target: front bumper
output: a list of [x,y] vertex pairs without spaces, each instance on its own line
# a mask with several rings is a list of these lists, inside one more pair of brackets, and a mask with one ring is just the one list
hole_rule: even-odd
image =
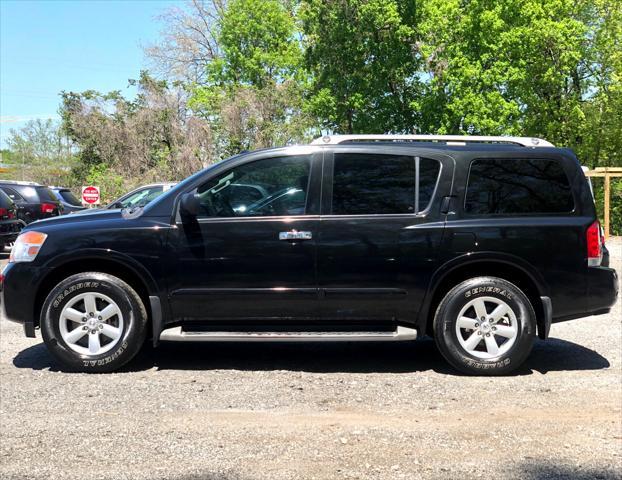
[[37,294],[40,284],[48,270],[35,266],[30,263],[8,263],[2,272],[3,279],[0,283],[0,306],[3,318],[23,325],[26,336],[35,337],[35,328],[38,324],[38,301]]

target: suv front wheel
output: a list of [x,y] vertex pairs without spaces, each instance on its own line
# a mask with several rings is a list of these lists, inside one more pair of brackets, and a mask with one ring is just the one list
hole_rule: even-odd
[[109,372],[117,369],[132,359],[141,348],[146,335],[147,315],[144,305],[136,291],[124,281],[109,274],[94,272],[88,272],[70,276],[61,282],[50,292],[43,305],[40,324],[43,339],[52,354],[61,362],[72,370],[86,372]]
[[507,374],[521,365],[530,353],[535,336],[536,320],[535,313],[527,296],[515,285],[505,280],[494,277],[477,277],[461,283],[448,292],[439,305],[434,318],[434,335],[437,346],[448,362],[457,369],[468,374],[485,375],[498,375]]

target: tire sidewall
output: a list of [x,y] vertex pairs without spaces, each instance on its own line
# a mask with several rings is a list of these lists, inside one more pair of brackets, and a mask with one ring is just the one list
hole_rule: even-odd
[[[144,308],[134,296],[137,296],[126,283],[107,274],[91,273],[73,275],[61,282],[51,291],[43,305],[40,324],[43,339],[53,355],[72,370],[99,372],[111,371],[117,369],[131,359],[142,345],[144,339],[146,319],[144,313]],[[76,352],[69,347],[62,337],[60,330],[60,315],[64,307],[77,296],[86,293],[94,293],[108,296],[117,304],[123,316],[123,331],[118,342],[111,350],[99,355],[86,355]]]
[[[463,372],[485,375],[508,373],[521,365],[531,350],[535,333],[535,314],[528,298],[519,288],[507,281],[492,277],[483,277],[463,282],[449,292],[439,306],[436,317],[435,334],[436,340],[441,352],[450,363]],[[507,352],[490,359],[482,359],[468,353],[460,343],[456,329],[456,323],[460,312],[466,303],[481,297],[491,297],[496,298],[504,302],[513,310],[517,320],[518,333],[514,343]]]

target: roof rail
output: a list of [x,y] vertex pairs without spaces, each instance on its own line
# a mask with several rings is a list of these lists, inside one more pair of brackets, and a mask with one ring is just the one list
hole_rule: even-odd
[[350,134],[348,135],[328,135],[317,138],[311,143],[314,145],[323,144],[328,145],[332,145],[350,142],[380,141],[397,142],[444,142],[449,145],[466,145],[466,143],[497,143],[519,145],[526,147],[555,147],[552,143],[540,138],[524,137],[498,136],[479,136],[457,135],[415,135],[407,134],[403,135],[381,134]]
[[0,179],[0,183],[27,186],[41,186],[39,183],[35,182],[28,181],[10,180],[4,180]]

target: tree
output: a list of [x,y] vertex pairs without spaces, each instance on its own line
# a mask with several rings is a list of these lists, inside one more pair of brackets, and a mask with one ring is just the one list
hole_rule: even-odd
[[400,2],[396,0],[304,0],[300,10],[304,40],[306,65],[312,77],[311,85],[306,106],[325,130],[341,133],[411,132],[417,128],[419,112],[413,108],[412,100],[416,97],[421,85],[419,58],[414,54],[416,14],[416,2]]
[[71,168],[75,163],[73,147],[67,138],[63,135],[58,122],[49,119],[43,120],[37,119],[28,121],[25,126],[19,129],[12,129],[6,142],[8,149],[3,151],[2,160],[8,170],[2,177],[40,182],[49,185],[63,183],[69,175]]
[[238,153],[242,150],[283,145],[304,140],[307,134],[307,119],[302,109],[302,102],[305,80],[301,67],[302,54],[300,44],[296,37],[295,19],[290,11],[278,0],[231,0],[222,14],[217,39],[221,56],[212,60],[207,67],[208,74],[205,82],[191,86],[191,106],[198,115],[210,122],[213,128],[217,152],[223,157]]
[[208,73],[208,65],[215,59],[221,57],[220,48],[217,38],[220,27],[220,21],[225,9],[225,0],[191,0],[185,3],[185,7],[174,7],[169,9],[158,18],[163,24],[160,42],[146,47],[144,52],[150,60],[154,71],[159,73],[170,79],[181,80],[190,84],[201,84],[205,79]]
[[123,190],[150,181],[179,180],[215,161],[212,148],[210,127],[205,121],[191,115],[186,104],[186,96],[183,91],[170,86],[166,81],[157,81],[143,71],[139,80],[131,82],[137,85],[139,92],[135,100],[127,100],[118,92],[103,94],[92,91],[79,93],[63,92],[61,111],[64,131],[79,148],[80,165],[74,170],[77,178],[87,178],[91,175],[105,175],[109,173],[117,176],[116,188]]

